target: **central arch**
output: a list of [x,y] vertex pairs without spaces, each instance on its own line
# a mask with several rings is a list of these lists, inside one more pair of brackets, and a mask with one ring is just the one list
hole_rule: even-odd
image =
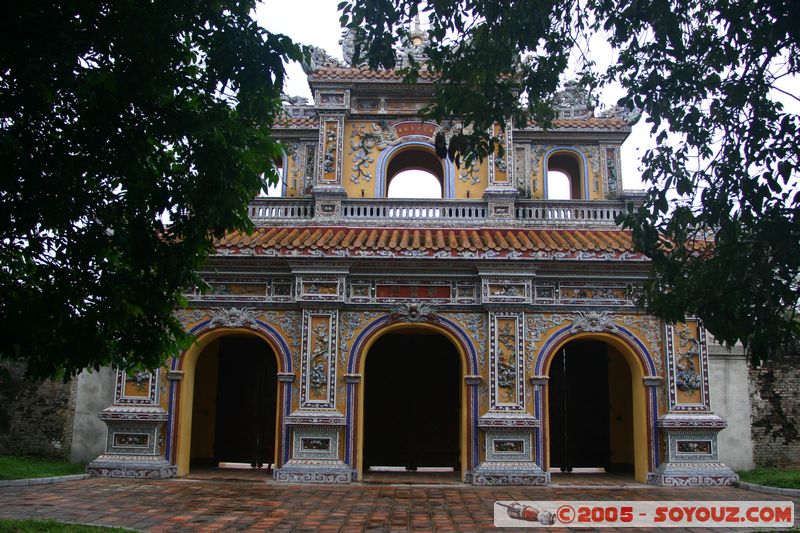
[[363,467],[365,471],[384,468],[404,468],[408,470],[430,467],[460,472],[459,436],[461,365],[457,350],[447,338],[431,330],[409,327],[384,334],[371,347],[366,357],[364,375],[364,412]]
[[475,412],[477,408],[477,389],[467,386],[466,380],[476,369],[475,355],[464,332],[443,318],[439,323],[417,322],[397,322],[391,324],[387,317],[375,321],[372,326],[365,329],[364,336],[354,344],[347,370],[363,376],[360,385],[355,390],[355,405],[352,412],[355,435],[353,441],[354,447],[351,464],[357,469],[359,479],[363,479],[364,469],[365,417],[365,381],[369,379],[369,375],[365,374],[372,347],[382,338],[388,335],[399,335],[413,333],[435,334],[451,345],[457,357],[459,381],[457,388],[458,394],[458,453],[459,479],[464,480],[470,468],[474,467],[476,450],[474,442],[476,438],[474,427]]
[[449,159],[440,160],[436,154],[431,138],[416,136],[409,136],[401,139],[397,144],[385,149],[381,152],[377,162],[376,197],[387,198],[389,181],[400,173],[409,170],[421,170],[432,175],[442,183],[442,198],[455,198],[455,167]]

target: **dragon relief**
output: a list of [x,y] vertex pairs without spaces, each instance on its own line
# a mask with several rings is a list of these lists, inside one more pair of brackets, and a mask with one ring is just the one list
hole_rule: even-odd
[[702,384],[702,378],[696,367],[695,361],[699,359],[699,342],[691,333],[688,329],[683,329],[678,333],[679,345],[679,349],[676,364],[676,375],[675,373],[676,386],[679,390],[693,397],[701,388]]
[[327,372],[327,368],[330,349],[329,344],[327,324],[318,324],[314,330],[314,339],[309,364],[309,381],[310,387],[316,394],[321,394],[323,389],[327,386],[328,382]]
[[497,338],[499,347],[497,365],[497,384],[503,391],[504,401],[508,403],[514,402],[515,398],[514,392],[517,378],[516,359],[516,336],[514,331],[512,331],[511,321],[505,321],[503,326],[499,329]]
[[351,178],[352,182],[357,184],[362,181],[369,182],[374,177],[370,171],[370,166],[376,161],[372,155],[374,151],[382,151],[398,139],[394,126],[385,121],[379,121],[364,125],[357,125],[353,127],[350,137],[350,153],[353,162]]

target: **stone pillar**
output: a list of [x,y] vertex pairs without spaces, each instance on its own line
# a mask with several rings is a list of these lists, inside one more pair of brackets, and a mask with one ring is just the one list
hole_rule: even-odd
[[471,483],[477,485],[546,485],[550,477],[535,462],[532,436],[534,429],[538,429],[540,421],[527,412],[524,369],[524,338],[523,334],[524,314],[519,312],[491,311],[489,315],[489,412],[479,418],[478,425],[483,434],[485,454],[484,461],[471,472]]
[[342,181],[344,152],[344,123],[350,104],[350,93],[348,89],[317,91],[315,95],[315,103],[319,116],[320,123],[317,173],[313,188],[313,195],[315,199],[315,217],[328,219],[341,217],[341,200],[346,196]]
[[[334,309],[303,310],[301,367],[300,372],[300,407],[286,418],[286,425],[291,432],[291,447],[290,460],[274,471],[274,478],[279,481],[317,483],[349,483],[352,479],[352,469],[340,459],[340,442],[346,423],[345,415],[336,410],[336,398],[338,338],[338,311]],[[307,296],[313,296],[317,292],[312,290]]]
[[142,371],[129,373],[117,370],[114,403],[99,414],[99,418],[108,425],[105,452],[88,465],[87,471],[91,476],[144,478],[154,479],[174,477],[178,469],[164,458],[165,444],[164,436],[167,413],[160,403],[161,398],[163,374],[161,370],[153,372]]
[[489,216],[491,220],[515,219],[515,201],[518,195],[513,173],[512,135],[513,127],[512,121],[510,120],[504,125],[494,124],[492,133],[499,139],[502,149],[498,148],[488,158],[488,186],[484,193],[484,197],[488,203]]
[[708,357],[705,332],[699,320],[690,319],[685,323],[665,326],[668,413],[658,418],[657,425],[666,440],[666,457],[653,473],[648,474],[648,481],[654,484],[671,486],[720,485],[730,485],[739,478],[728,466],[720,462],[716,436],[726,425],[725,421],[711,411],[710,406],[708,370]]

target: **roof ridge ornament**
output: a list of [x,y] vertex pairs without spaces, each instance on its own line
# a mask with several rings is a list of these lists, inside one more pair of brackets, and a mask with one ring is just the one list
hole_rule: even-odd
[[622,120],[629,125],[633,125],[638,122],[642,115],[642,110],[636,107],[630,108],[616,104],[602,111],[598,114],[598,118],[614,118]]
[[[340,60],[327,53],[327,51],[322,48],[314,46],[310,46],[310,60],[308,63],[302,62],[301,66],[305,74],[309,75],[315,70],[322,68],[341,68],[345,66]],[[345,53],[345,59],[349,61],[347,56]]]
[[553,106],[557,112],[559,119],[582,119],[594,117],[594,110],[597,104],[597,98],[592,94],[590,89],[576,79],[572,79],[564,83],[564,88],[560,91],[556,92]]

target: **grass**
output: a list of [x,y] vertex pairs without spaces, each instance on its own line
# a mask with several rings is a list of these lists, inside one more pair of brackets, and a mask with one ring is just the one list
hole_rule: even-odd
[[27,456],[0,456],[0,480],[52,477],[85,473],[85,465],[81,464]]
[[800,489],[800,467],[782,468],[773,467],[771,468],[757,468],[753,470],[738,472],[741,480],[746,482],[755,484],[781,488]]
[[0,519],[0,533],[46,533],[55,532],[78,533],[119,532],[131,531],[126,529],[94,526],[67,524],[49,520],[18,520]]

